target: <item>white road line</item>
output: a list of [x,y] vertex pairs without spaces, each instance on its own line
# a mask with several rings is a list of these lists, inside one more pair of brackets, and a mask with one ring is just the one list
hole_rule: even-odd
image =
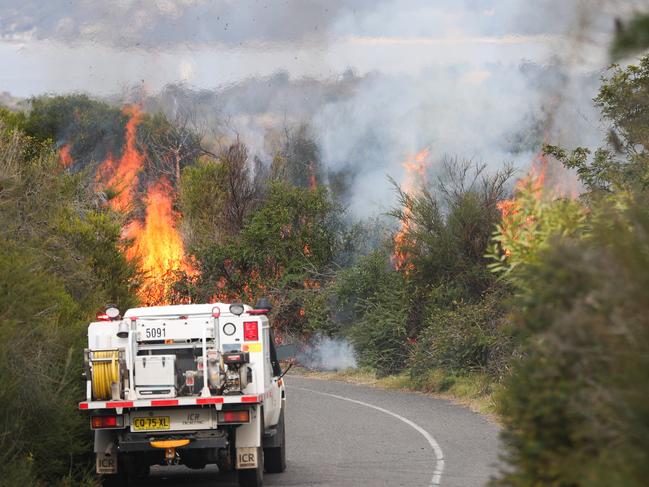
[[291,389],[297,389],[335,398],[354,403],[377,410],[394,417],[407,424],[420,433],[427,441],[431,447],[436,457],[436,466],[429,486],[440,486],[442,474],[444,469],[444,461],[443,452],[440,446],[433,436],[416,423],[404,417],[386,409],[367,403],[357,400],[333,394],[313,390],[295,386],[290,386]]

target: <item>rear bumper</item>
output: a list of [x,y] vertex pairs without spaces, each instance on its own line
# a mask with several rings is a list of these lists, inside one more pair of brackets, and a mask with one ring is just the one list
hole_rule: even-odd
[[190,444],[178,448],[179,451],[185,450],[202,449],[215,449],[226,448],[228,445],[228,436],[225,430],[220,429],[195,432],[183,432],[161,435],[155,435],[144,433],[138,433],[126,432],[118,435],[117,442],[117,451],[121,453],[142,452],[161,452],[161,450],[150,445],[151,440],[182,439],[190,439]]
[[199,406],[229,404],[239,404],[243,403],[250,404],[261,403],[264,397],[260,395],[229,395],[227,396],[197,397],[183,397],[171,399],[158,399],[106,401],[86,401],[79,403],[79,410],[119,409],[162,407],[189,406]]

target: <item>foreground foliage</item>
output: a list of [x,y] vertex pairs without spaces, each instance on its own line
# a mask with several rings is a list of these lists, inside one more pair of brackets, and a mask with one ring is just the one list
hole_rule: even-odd
[[[639,67],[614,68],[596,100],[612,127],[607,145],[591,154],[581,147],[571,152],[553,146],[547,149],[571,168],[576,168],[587,191],[580,202],[536,199],[524,221],[511,221],[527,238],[524,245],[510,245],[511,235],[501,228],[496,241],[505,251],[494,268],[504,273],[517,289],[513,315],[514,333],[523,353],[513,364],[513,372],[505,381],[498,407],[504,424],[505,466],[494,486],[645,486],[649,463],[649,400],[649,311],[646,294],[649,277],[649,214],[647,196],[648,153],[646,116],[649,105],[649,59],[644,57]],[[519,203],[530,195],[523,190],[517,197]]]
[[78,482],[86,473],[88,455],[92,450],[86,419],[77,412],[77,402],[84,393],[79,371],[87,324],[100,307],[110,302],[125,306],[134,304],[132,296],[135,273],[120,252],[120,221],[105,209],[82,174],[70,175],[60,170],[56,153],[48,142],[29,137],[0,119],[0,343],[0,375],[4,384],[0,389],[0,476],[7,485],[36,485],[42,482],[55,483],[66,477],[69,482]]
[[539,262],[524,266],[519,277],[527,282],[527,291],[519,299],[518,334],[527,340],[525,358],[516,362],[501,400],[501,410],[506,431],[504,436],[509,465],[515,468],[502,477],[500,485],[557,485],[566,486],[643,485],[649,473],[649,447],[647,429],[649,413],[645,403],[649,393],[649,311],[645,297],[648,283],[649,213],[643,200],[622,212],[609,208],[597,209],[601,214],[586,236],[555,239],[551,248],[543,251]]

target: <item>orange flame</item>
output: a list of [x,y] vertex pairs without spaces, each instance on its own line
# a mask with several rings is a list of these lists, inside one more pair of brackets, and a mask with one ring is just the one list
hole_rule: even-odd
[[[404,193],[411,194],[417,190],[426,179],[426,173],[431,163],[429,158],[431,153],[427,148],[414,155],[409,156],[407,160],[402,163],[402,167],[406,170],[406,175],[405,179],[402,183],[401,188]],[[409,257],[407,249],[408,243],[408,235],[411,228],[409,217],[412,214],[410,208],[404,207],[403,211],[406,218],[401,220],[401,228],[394,237],[394,251],[392,257],[392,262],[395,269],[401,271],[408,273],[414,269],[414,265],[408,261]]]
[[[546,174],[548,166],[548,161],[547,157],[543,152],[539,152],[534,159],[531,167],[527,174],[516,182],[515,193],[523,190],[527,188],[531,189],[533,197],[537,202],[542,199],[546,183]],[[516,217],[522,210],[521,201],[515,196],[511,199],[499,201],[496,205],[501,214],[501,227],[505,233],[512,233],[514,240],[519,240],[519,231],[514,231]],[[510,248],[503,246],[503,251],[506,257],[511,256],[512,252]],[[527,217],[525,224],[530,225],[534,224],[531,217]]]
[[143,224],[137,221],[131,222],[124,230],[125,237],[134,239],[133,246],[128,249],[126,254],[129,259],[139,259],[141,270],[145,273],[146,281],[140,292],[141,299],[147,304],[165,304],[171,284],[178,272],[184,272],[190,275],[195,275],[195,270],[185,256],[185,250],[183,241],[175,226],[178,216],[172,209],[173,195],[173,189],[166,179],[162,178],[156,183],[149,187],[145,200],[146,208],[146,216]]
[[[234,281],[244,280],[240,290],[231,288],[227,290],[228,284],[228,279],[224,276],[220,276],[216,283],[216,291],[211,297],[212,302],[224,302],[233,301],[252,302],[267,290],[267,285],[264,283],[263,278],[258,268],[254,267],[247,271],[231,269],[227,271],[233,273],[233,277]],[[227,259],[223,262],[226,268],[232,265],[231,259]],[[245,279],[240,278],[245,277]]]
[[228,282],[225,276],[220,276],[216,283],[217,292],[211,296],[210,301],[213,302],[227,302],[231,300],[229,294],[225,290]]
[[[194,277],[196,272],[191,262],[186,258],[184,244],[176,226],[178,216],[173,209],[174,189],[164,177],[150,186],[143,201],[145,206],[145,222],[135,220],[126,225],[123,230],[124,237],[133,240],[133,245],[125,251],[128,260],[137,260],[144,275],[144,281],[138,293],[143,304],[150,305],[167,303],[171,288],[180,271]],[[138,183],[138,176],[144,165],[145,157],[138,149],[136,143],[137,128],[142,119],[143,114],[138,106],[126,106],[123,111],[129,118],[126,124],[125,137],[126,141],[121,157],[115,160],[110,154],[97,170],[96,182],[102,189],[110,188],[117,192],[116,197],[110,199],[109,203],[114,210],[126,213],[132,209]]]
[[124,114],[128,115],[129,119],[126,125],[126,143],[120,160],[114,160],[110,154],[99,168],[97,174],[97,181],[105,188],[112,188],[117,194],[110,201],[111,206],[117,211],[125,212],[131,209],[138,181],[138,175],[144,165],[144,156],[138,150],[136,144],[137,127],[141,121],[142,113],[137,104],[123,108]]
[[60,148],[59,153],[59,162],[63,168],[67,168],[73,163],[73,159],[71,155],[71,144],[65,144]]

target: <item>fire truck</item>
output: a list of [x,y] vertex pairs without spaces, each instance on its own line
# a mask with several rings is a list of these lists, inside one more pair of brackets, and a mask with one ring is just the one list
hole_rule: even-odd
[[209,464],[217,464],[220,471],[236,470],[239,483],[242,487],[262,485],[264,473],[280,473],[286,469],[285,417],[286,405],[285,386],[272,331],[267,315],[270,307],[265,299],[253,307],[236,303],[193,304],[132,308],[121,315],[117,308],[109,307],[88,326],[88,346],[84,354],[84,375],[87,381],[86,400],[79,403],[79,409],[87,412],[94,435],[96,470],[105,485],[124,485],[147,476],[152,465],[183,465],[198,470]]

